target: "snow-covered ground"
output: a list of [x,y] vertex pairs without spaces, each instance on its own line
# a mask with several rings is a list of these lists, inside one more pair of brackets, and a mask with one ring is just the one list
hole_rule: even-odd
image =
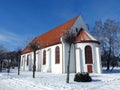
[[36,72],[36,78],[33,79],[32,76],[32,72],[21,72],[21,75],[19,76],[18,77],[17,72],[10,71],[12,72],[8,75],[5,71],[4,73],[0,73],[0,90],[120,90],[120,84],[119,86],[120,82],[120,70],[115,70],[114,72],[110,73],[108,73],[104,72],[104,73],[100,75],[96,74],[90,74],[90,77],[91,75],[93,81],[91,82],[75,82],[73,81],[75,73],[71,74],[70,75],[70,82],[68,85],[66,82],[66,74],[58,74],[44,73]]

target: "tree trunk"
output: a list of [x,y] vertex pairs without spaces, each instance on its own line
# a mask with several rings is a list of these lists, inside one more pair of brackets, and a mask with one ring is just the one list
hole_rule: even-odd
[[6,72],[10,73],[10,62],[8,58],[8,71]]
[[110,70],[110,66],[111,56],[111,48],[110,46],[109,51],[107,63],[107,70]]
[[107,70],[106,68],[107,71],[110,70],[110,60],[108,58],[107,63]]
[[2,60],[0,63],[1,67],[0,65],[0,72],[2,72],[2,68],[3,64],[2,66],[3,62]]
[[67,76],[66,83],[69,83],[69,79],[70,67],[70,60],[71,48],[71,43],[69,46],[68,56],[68,60],[67,69]]
[[18,55],[17,59],[18,57],[18,75],[20,75],[20,55]]
[[34,60],[33,71],[33,78],[35,78],[35,74],[36,68],[36,51],[34,51]]

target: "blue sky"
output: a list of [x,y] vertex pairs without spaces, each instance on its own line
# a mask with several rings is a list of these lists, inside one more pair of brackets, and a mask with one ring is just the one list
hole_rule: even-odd
[[103,20],[110,18],[111,19],[118,21],[120,21],[120,0],[0,0],[0,45],[4,45],[9,50],[15,50],[18,48],[23,48],[29,40],[30,40],[36,36],[40,35],[57,26],[78,15],[81,15],[84,19],[87,24],[92,28],[94,25],[95,21],[100,19]]

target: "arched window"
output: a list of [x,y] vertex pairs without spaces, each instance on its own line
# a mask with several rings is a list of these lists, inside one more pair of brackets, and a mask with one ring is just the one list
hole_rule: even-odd
[[93,64],[92,55],[92,48],[90,46],[86,46],[85,49],[85,63],[88,64]]
[[58,45],[55,49],[55,64],[59,64],[60,62],[60,49]]
[[27,67],[29,63],[29,55],[27,55]]
[[43,65],[47,64],[46,63],[46,50],[44,50],[43,53]]

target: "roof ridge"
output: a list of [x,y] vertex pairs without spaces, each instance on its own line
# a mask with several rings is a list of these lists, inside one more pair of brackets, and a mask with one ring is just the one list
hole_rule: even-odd
[[[60,24],[55,27],[51,29],[50,29],[42,34],[37,36],[36,38],[45,34],[50,32],[55,29],[65,24],[73,19],[76,19],[75,22],[79,16],[79,15],[71,19],[64,22],[65,23]],[[73,22],[73,24],[74,24],[74,23]]]
[[[74,24],[79,16],[77,16],[65,22],[64,23],[59,25],[54,28],[49,30],[49,31],[44,33],[44,34],[38,36],[33,39],[32,42],[38,42],[38,41],[42,43],[42,46],[43,48],[49,46],[56,44],[61,42],[60,37],[61,39],[61,36],[65,35],[65,34],[69,29],[70,31],[70,29]],[[29,52],[30,50],[26,47],[23,51],[23,53]]]

